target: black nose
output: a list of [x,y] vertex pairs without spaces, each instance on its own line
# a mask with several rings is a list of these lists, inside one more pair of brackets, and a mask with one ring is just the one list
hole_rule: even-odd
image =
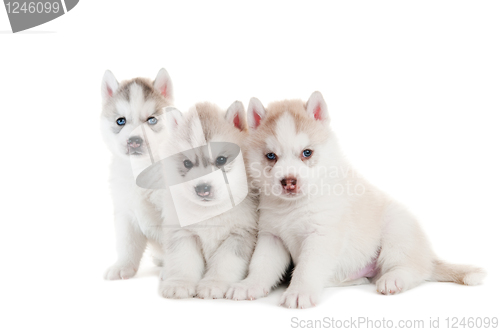
[[203,197],[209,196],[210,195],[211,187],[209,184],[201,184],[197,186],[196,185],[195,190],[198,196]]
[[132,136],[134,137],[130,137],[127,142],[128,144],[129,145],[133,147],[140,147],[142,145],[143,141],[143,139],[141,137],[137,136]]

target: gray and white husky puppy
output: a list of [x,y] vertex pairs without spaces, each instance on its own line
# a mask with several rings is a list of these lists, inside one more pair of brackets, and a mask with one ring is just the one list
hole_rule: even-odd
[[163,108],[172,104],[173,98],[173,87],[169,75],[165,69],[161,69],[154,81],[143,78],[136,78],[119,83],[110,71],[106,71],[102,80],[101,92],[103,104],[101,118],[101,129],[104,140],[112,154],[110,177],[111,192],[113,197],[118,259],[106,272],[104,276],[107,280],[125,279],[133,277],[136,273],[146,246],[148,242],[159,265],[161,262],[161,214],[151,203],[148,198],[151,191],[137,187],[132,167],[133,158],[140,158],[145,155],[146,149],[144,139],[135,129],[141,125],[146,125],[155,133],[162,134],[168,126],[160,120]]
[[355,171],[341,152],[336,138],[329,125],[330,119],[325,101],[319,92],[314,92],[307,103],[300,100],[289,100],[271,103],[266,110],[257,99],[253,98],[248,108],[248,120],[251,131],[247,149],[250,172],[260,190],[260,212],[258,241],[250,264],[248,277],[242,282],[235,285],[227,292],[226,297],[232,299],[254,299],[267,295],[271,288],[279,282],[291,261],[295,265],[290,285],[283,295],[281,302],[283,306],[291,308],[305,308],[316,305],[323,287],[374,282],[379,293],[388,295],[405,291],[425,281],[446,281],[469,285],[479,284],[486,274],[482,269],[470,266],[449,264],[437,258],[417,220],[405,207],[368,182]]
[[[255,245],[257,230],[257,198],[249,192],[247,196],[250,181],[247,177],[242,147],[247,135],[244,105],[240,102],[234,102],[225,113],[216,106],[209,103],[200,103],[186,113],[174,127],[171,139],[166,143],[171,164],[168,174],[169,182],[176,184],[170,187],[170,191],[158,190],[152,194],[152,200],[161,211],[164,219],[163,235],[164,241],[163,253],[166,263],[161,271],[160,294],[167,298],[183,298],[197,296],[201,298],[222,298],[232,283],[242,280],[247,273],[249,261]],[[177,214],[176,218],[172,217],[173,210]],[[171,220],[177,218],[177,226]]]

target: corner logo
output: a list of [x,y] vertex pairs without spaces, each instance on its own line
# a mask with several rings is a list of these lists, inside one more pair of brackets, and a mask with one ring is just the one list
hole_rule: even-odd
[[63,15],[75,7],[80,0],[51,0],[53,1],[42,0],[20,1],[4,0],[4,2],[12,30],[14,33],[35,27],[57,18]]

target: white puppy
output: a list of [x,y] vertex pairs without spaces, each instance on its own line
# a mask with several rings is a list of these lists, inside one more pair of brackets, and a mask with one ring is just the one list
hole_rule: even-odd
[[166,70],[161,68],[154,82],[143,78],[137,78],[119,83],[110,71],[105,72],[102,82],[102,91],[103,107],[101,117],[101,129],[104,140],[112,153],[112,159],[110,177],[111,191],[113,196],[118,260],[106,272],[104,278],[110,280],[131,278],[135,275],[148,241],[159,265],[162,257],[160,242],[162,230],[160,214],[148,200],[148,196],[151,191],[137,187],[131,165],[131,158],[140,158],[146,154],[145,143],[142,136],[137,134],[137,127],[144,124],[157,133],[163,133],[167,126],[159,120],[164,107],[171,105],[173,88],[171,80]]
[[415,217],[403,206],[359,176],[340,152],[336,139],[329,126],[329,116],[326,104],[320,92],[314,92],[307,103],[297,100],[289,100],[270,104],[267,111],[255,97],[250,102],[248,110],[248,122],[252,130],[248,146],[249,168],[261,195],[259,208],[260,212],[258,241],[249,268],[249,274],[243,282],[234,285],[225,296],[232,299],[254,299],[264,296],[279,282],[291,261],[295,265],[290,285],[283,295],[281,304],[290,308],[305,308],[316,305],[322,288],[333,285],[349,285],[375,282],[377,291],[383,294],[395,294],[414,287],[426,280],[449,281],[467,285],[479,284],[485,275],[484,271],[474,267],[444,263],[437,259]]
[[225,114],[213,104],[201,103],[187,113],[175,127],[172,138],[167,144],[169,165],[164,179],[170,187],[170,191],[158,190],[151,196],[157,207],[162,210],[164,221],[164,256],[167,263],[161,272],[160,294],[167,298],[183,298],[197,296],[201,298],[221,298],[232,283],[242,280],[246,276],[251,255],[255,245],[257,229],[256,197],[248,193],[248,183],[243,156],[240,149],[247,135],[244,106],[239,102],[234,102]]

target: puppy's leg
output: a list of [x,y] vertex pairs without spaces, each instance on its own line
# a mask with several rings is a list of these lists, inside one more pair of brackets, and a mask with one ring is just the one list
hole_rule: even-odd
[[376,282],[377,292],[387,295],[395,294],[407,290],[416,286],[430,278],[432,272],[433,266],[434,255],[428,242],[415,217],[410,214],[404,207],[392,203],[387,209],[384,220],[384,226],[382,234],[381,250],[377,265],[380,271],[378,280]]
[[186,235],[174,238],[170,238],[167,242],[167,245],[165,249],[164,260],[166,262],[160,274],[161,279],[159,289],[160,294],[164,297],[169,298],[183,298],[194,297],[196,286],[203,274],[204,270],[204,260],[200,249],[194,236],[190,235]]
[[110,280],[127,279],[133,277],[136,273],[146,246],[147,240],[142,232],[130,217],[118,215],[115,218],[115,226],[117,238],[117,248],[118,258],[115,264],[110,267],[105,273],[104,278]]
[[280,281],[291,261],[290,255],[280,238],[268,233],[260,233],[257,242],[251,261],[249,268],[249,273],[246,279],[241,282],[234,285],[227,291],[226,298],[236,300],[244,300],[246,299],[253,300],[267,295],[271,289]]
[[285,307],[290,308],[298,308],[303,309],[315,306],[319,299],[322,289],[326,286],[334,268],[335,260],[335,253],[338,249],[332,250],[332,239],[324,236],[310,235],[303,241],[301,251],[294,269],[290,285],[283,295],[280,304]]
[[246,275],[253,248],[253,240],[255,235],[250,232],[242,232],[242,234],[231,234],[221,245],[207,262],[207,271],[197,287],[197,296],[201,298],[210,298],[214,299],[223,298],[230,285],[243,279]]
[[159,267],[163,267],[164,262],[163,261],[163,256],[164,254],[163,249],[160,244],[155,241],[149,241],[148,243],[148,247],[150,250],[151,256],[154,264]]

